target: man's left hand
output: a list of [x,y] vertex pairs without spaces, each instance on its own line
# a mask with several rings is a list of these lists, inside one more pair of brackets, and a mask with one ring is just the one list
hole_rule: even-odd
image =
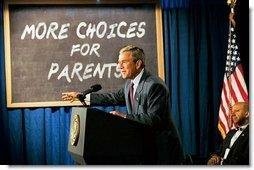
[[115,111],[110,111],[110,114],[116,115],[122,117],[122,118],[126,118],[126,114],[121,112]]

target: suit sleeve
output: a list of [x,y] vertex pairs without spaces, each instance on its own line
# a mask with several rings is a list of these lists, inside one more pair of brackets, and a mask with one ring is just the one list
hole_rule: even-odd
[[134,114],[127,114],[127,118],[129,118],[137,121],[141,123],[147,124],[155,127],[162,126],[165,119],[166,121],[168,114],[169,110],[168,109],[169,101],[168,97],[169,93],[165,86],[159,83],[154,83],[149,89],[147,94],[147,106],[143,109],[141,110],[143,111],[142,113]]
[[90,100],[91,106],[100,105],[125,105],[124,90],[124,88],[121,88],[120,90],[114,93],[92,93],[90,97]]

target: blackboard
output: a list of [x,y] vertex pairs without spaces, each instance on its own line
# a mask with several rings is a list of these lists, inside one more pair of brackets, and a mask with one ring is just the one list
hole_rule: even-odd
[[80,105],[79,102],[70,103],[61,101],[61,93],[67,91],[81,91],[87,89],[94,84],[102,84],[102,91],[113,91],[122,87],[124,82],[117,67],[118,52],[120,48],[128,44],[132,44],[140,47],[144,49],[146,56],[146,66],[149,71],[164,78],[164,73],[161,12],[160,7],[155,2],[145,3],[130,3],[118,1],[109,1],[112,3],[103,3],[99,1],[88,1],[91,3],[82,3],[82,1],[57,1],[57,3],[45,3],[46,1],[14,1],[5,1],[5,11],[4,16],[6,76],[7,100],[7,107],[38,107],[59,106]]

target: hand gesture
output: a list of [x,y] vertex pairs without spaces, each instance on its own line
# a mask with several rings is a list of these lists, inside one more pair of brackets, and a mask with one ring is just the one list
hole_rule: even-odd
[[221,159],[221,157],[215,154],[214,155],[213,154],[209,160],[208,159],[207,165],[220,165]]
[[62,94],[62,98],[64,101],[68,101],[72,102],[78,99],[77,96],[77,95],[81,93],[75,92],[65,92],[63,93]]
[[123,118],[126,118],[126,114],[125,114],[121,112],[115,111],[111,111],[110,114],[116,115]]

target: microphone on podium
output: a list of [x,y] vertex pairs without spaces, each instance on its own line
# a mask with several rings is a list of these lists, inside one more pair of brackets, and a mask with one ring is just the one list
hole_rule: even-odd
[[94,85],[93,85],[88,89],[82,92],[80,93],[82,94],[78,94],[77,97],[84,105],[84,100],[87,94],[94,92],[96,92],[102,89],[102,86],[100,84],[96,84]]

